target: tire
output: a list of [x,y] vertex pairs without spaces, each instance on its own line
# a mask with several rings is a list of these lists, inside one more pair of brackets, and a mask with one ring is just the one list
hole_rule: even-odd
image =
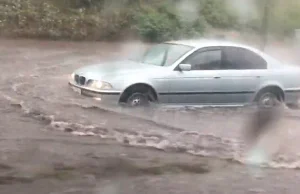
[[119,100],[119,104],[126,107],[147,107],[157,102],[157,95],[154,89],[151,87],[147,85],[143,84],[136,84],[127,88],[122,94]]
[[276,92],[270,91],[271,90],[267,90],[260,92],[258,96],[257,97],[257,103],[258,107],[263,108],[270,108],[275,107],[281,104],[282,103],[282,99],[280,95]]
[[136,92],[132,94],[128,97],[126,104],[130,107],[143,107],[148,106],[150,102],[149,101],[147,94],[142,93],[138,92]]

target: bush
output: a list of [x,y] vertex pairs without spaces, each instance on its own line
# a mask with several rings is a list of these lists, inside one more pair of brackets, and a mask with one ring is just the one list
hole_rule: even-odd
[[232,28],[236,26],[238,22],[237,23],[238,19],[237,16],[234,14],[235,12],[227,7],[224,0],[203,0],[201,5],[201,9],[200,12],[211,26],[217,28]]
[[137,23],[135,27],[138,33],[144,40],[149,41],[162,41],[174,36],[172,35],[175,25],[174,21],[170,20],[167,15],[168,14],[161,14],[156,11],[150,11],[150,12],[137,16]]
[[293,1],[289,3],[289,6],[281,7],[274,7],[272,12],[270,23],[271,21],[271,31],[275,32],[277,35],[282,37],[289,36],[293,36],[294,34],[295,29],[299,29],[300,27],[300,11],[299,13],[300,7],[300,3],[298,2],[293,2]]
[[[269,34],[275,36],[279,38],[289,37],[294,36],[295,29],[299,29],[300,27],[300,3],[292,0],[285,0],[284,2],[282,1],[271,1],[271,4],[269,4],[270,8],[269,23],[268,30]],[[261,31],[262,24],[262,20],[264,9],[265,2],[256,0],[259,13],[259,17],[248,21],[246,24],[246,28],[249,28],[254,31],[260,33]]]
[[153,42],[182,38],[189,38],[202,35],[205,29],[206,25],[205,21],[200,17],[194,21],[189,21],[182,18],[177,14],[175,8],[168,4],[160,6],[156,9],[150,8],[143,10],[136,16],[136,21],[134,27],[138,33],[141,37],[143,39],[147,41],[155,41]]
[[[155,0],[142,0],[138,1],[132,0],[122,0],[118,1],[102,0],[0,0],[0,29],[2,34],[40,38],[63,39],[81,40],[86,39],[94,40],[111,39],[115,39],[121,36],[124,31],[132,31],[137,34],[143,39],[149,41],[161,41],[171,39],[196,37],[202,35],[205,29],[207,23],[219,28],[232,26],[232,21],[231,16],[218,4],[224,0],[217,0],[212,4],[210,0],[204,2],[205,11],[196,10],[198,15],[196,19],[189,22],[190,18],[182,18],[176,9],[176,3],[180,0],[167,0],[163,1]],[[223,14],[222,18],[215,14]],[[201,17],[203,12],[205,17]],[[194,2],[200,3],[199,0]]]
[[55,4],[55,2],[49,1],[44,1],[40,2],[32,0],[14,0],[1,6],[0,7],[0,29],[3,34],[15,35],[21,37],[47,38],[56,39],[61,39],[84,40],[82,39],[99,40],[113,38],[117,37],[121,31],[129,25],[131,12],[125,9],[120,10],[116,10],[112,12],[104,12],[92,11],[84,8],[74,9],[58,8]]
[[[117,1],[105,0],[0,0],[0,33],[3,35],[40,38],[84,40],[92,40],[115,39],[120,38],[126,31],[137,35],[141,38],[148,41],[162,41],[172,39],[197,37],[202,35],[207,26],[222,29],[230,29],[240,27],[237,29],[251,29],[256,31],[260,31],[261,23],[261,18],[254,19],[245,24],[239,24],[237,15],[228,5],[225,0],[196,0],[192,1],[172,0],[121,0]],[[271,32],[280,36],[289,36],[293,34],[294,30],[300,26],[300,4],[291,0],[288,0],[273,8],[271,19]],[[189,17],[191,11],[184,10],[184,12],[178,11],[178,5],[187,5],[186,2],[193,2],[192,7],[195,13],[193,18]],[[263,2],[257,0],[260,9]]]

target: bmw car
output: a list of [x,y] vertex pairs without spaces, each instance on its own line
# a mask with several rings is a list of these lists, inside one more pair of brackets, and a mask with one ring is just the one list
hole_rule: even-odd
[[200,39],[201,40],[181,40],[164,42],[153,45],[140,55],[133,59],[119,60],[88,65],[78,69],[73,72],[70,77],[69,82],[70,87],[75,91],[83,95],[91,97],[102,103],[124,104],[132,107],[149,105],[151,103],[167,105],[190,105],[194,106],[201,105],[259,105],[268,107],[274,106],[276,101],[284,102],[289,108],[298,107],[298,103],[300,91],[300,70],[297,66],[288,64],[276,59],[265,53],[253,47],[229,41]]

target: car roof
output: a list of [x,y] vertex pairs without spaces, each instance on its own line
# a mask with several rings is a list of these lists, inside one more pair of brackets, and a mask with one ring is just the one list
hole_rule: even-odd
[[230,41],[214,39],[191,39],[187,40],[184,40],[168,41],[164,43],[179,44],[194,47],[196,48],[200,48],[214,46],[225,46],[238,47],[248,49],[253,51],[259,54],[262,54],[262,52],[255,48],[247,45]]

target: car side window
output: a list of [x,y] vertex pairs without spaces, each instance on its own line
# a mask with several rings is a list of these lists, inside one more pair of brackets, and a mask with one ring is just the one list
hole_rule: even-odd
[[215,50],[197,51],[185,59],[182,63],[189,64],[193,67],[192,68],[191,70],[217,70],[221,68],[222,51],[219,49],[213,49]]
[[231,47],[224,47],[223,50],[223,60],[222,69],[231,70],[236,70],[255,69],[265,69],[267,68],[267,64],[265,60],[261,57],[255,53],[249,50],[243,48]]

